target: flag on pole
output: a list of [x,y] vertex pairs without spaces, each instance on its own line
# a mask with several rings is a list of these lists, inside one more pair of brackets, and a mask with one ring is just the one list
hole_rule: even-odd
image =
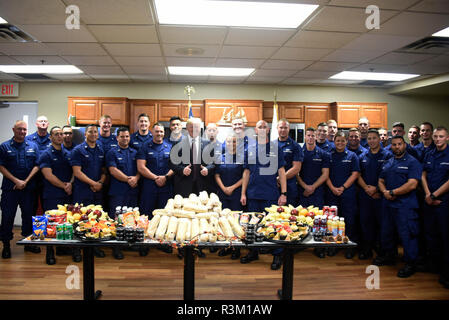
[[278,107],[276,99],[276,91],[275,94],[273,106],[273,116],[271,128],[270,137],[270,141],[274,141],[278,139],[278,133],[277,129],[278,119]]
[[190,100],[189,99],[188,106],[188,116],[189,118],[193,118],[194,117],[192,109],[192,104]]

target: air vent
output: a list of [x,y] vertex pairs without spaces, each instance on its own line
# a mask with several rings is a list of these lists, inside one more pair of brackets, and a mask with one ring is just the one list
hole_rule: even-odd
[[418,53],[437,54],[441,54],[449,51],[449,38],[445,37],[429,37],[422,39],[412,43],[396,51],[406,52],[411,53]]
[[15,75],[24,79],[31,80],[54,80],[54,79],[47,76],[43,74],[26,74],[23,73],[19,74],[15,74]]
[[38,41],[17,27],[13,25],[7,24],[3,24],[5,25],[0,24],[0,42],[33,42]]
[[358,85],[375,86],[382,86],[386,84],[391,82],[392,81],[388,81],[372,80],[367,80],[356,84]]

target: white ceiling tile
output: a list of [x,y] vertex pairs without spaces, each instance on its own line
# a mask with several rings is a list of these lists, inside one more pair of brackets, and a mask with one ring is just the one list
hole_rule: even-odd
[[216,83],[218,84],[223,83],[228,83],[226,84],[232,83],[236,83],[238,84],[243,82],[246,78],[244,77],[228,77],[210,76],[207,82],[210,83]]
[[120,82],[125,81],[125,82],[130,80],[127,74],[90,74],[91,77],[97,80],[108,81],[116,81]]
[[155,66],[151,67],[147,66],[124,66],[123,69],[127,74],[135,74],[133,75],[142,74],[161,74],[163,75],[167,73],[165,67],[159,67]]
[[348,85],[360,83],[361,81],[346,80],[328,79],[326,80],[322,80],[318,83],[325,84],[342,85]]
[[215,67],[220,67],[239,68],[257,68],[266,60],[262,59],[238,59],[224,58],[220,58],[216,60]]
[[285,77],[263,77],[251,76],[253,77],[249,77],[245,82],[246,83],[256,83],[275,84],[280,83],[281,81],[285,80]]
[[357,62],[361,63],[375,58],[385,53],[384,51],[367,51],[347,50],[339,49],[321,59],[321,60],[325,61],[342,62]]
[[410,66],[408,66],[409,69],[416,73],[421,74],[441,74],[449,72],[449,55],[440,55],[440,56],[427,60],[420,62]]
[[98,42],[92,35],[86,28],[86,27],[80,24],[80,29],[67,29],[64,23],[57,25],[23,25],[17,26],[21,29],[32,36],[32,37],[41,42]]
[[283,47],[271,57],[272,59],[289,60],[316,60],[320,59],[330,53],[334,49],[328,49],[306,48],[291,48]]
[[267,46],[281,46],[297,31],[289,29],[287,30],[282,29],[276,30],[263,29],[243,28],[230,28],[224,43],[227,45]]
[[164,61],[162,57],[133,57],[121,56],[117,56],[113,58],[117,61],[117,63],[123,66],[163,66],[165,65]]
[[287,42],[285,46],[290,47],[315,48],[339,48],[343,46],[359,36],[359,33],[328,32],[324,31],[313,31],[301,30],[291,39]]
[[127,43],[129,44],[117,43],[103,43],[105,49],[113,56],[162,56],[159,44],[135,44]]
[[370,61],[370,63],[379,64],[392,64],[407,65],[412,64],[429,59],[437,57],[435,55],[425,54],[402,53],[400,52],[390,52],[380,57]]
[[417,0],[375,0],[377,1],[369,0],[330,0],[329,5],[349,7],[356,7],[365,8],[371,5],[375,5],[381,9],[386,9],[403,10],[409,7],[414,4]]
[[208,78],[208,76],[192,76],[174,75],[169,75],[169,81],[172,82],[187,82],[185,83],[194,82],[196,83],[201,82],[206,82]]
[[223,46],[223,47],[218,57],[227,58],[240,58],[257,59],[261,59],[261,58],[265,59],[270,57],[279,47],[270,47],[248,46]]
[[0,72],[0,80],[12,80],[19,81],[23,80],[23,79],[13,74],[11,74]]
[[270,59],[265,62],[261,67],[261,68],[266,69],[274,69],[295,70],[300,70],[305,68],[313,63],[313,61],[306,61],[284,60],[280,60]]
[[188,48],[197,49],[198,49],[202,50],[203,54],[193,55],[196,57],[215,57],[217,56],[220,49],[220,46],[216,45],[203,45],[187,46],[183,44],[163,44],[162,47],[163,47],[164,55],[168,57],[186,57],[186,54],[176,52],[178,51],[176,50],[180,50]]
[[119,74],[123,74],[123,73],[122,69],[118,66],[78,66],[79,69],[90,75],[96,74],[105,75]]
[[124,24],[128,25],[149,24],[154,24],[148,0],[93,0],[71,0],[67,2],[80,8],[80,15],[83,22],[87,24]]
[[28,24],[58,24],[65,23],[68,16],[65,12],[66,8],[61,0],[42,0],[38,1],[34,0],[22,0],[20,1],[0,1],[0,12],[2,17],[10,23],[15,25]]
[[11,57],[25,64],[30,65],[41,65],[43,60],[45,65],[64,65],[71,64],[59,56],[13,56]]
[[449,13],[449,1],[445,0],[423,0],[420,2],[407,10],[414,11],[426,12],[441,13]]
[[0,52],[7,55],[57,55],[56,50],[42,43],[31,42],[29,43],[0,43]]
[[387,52],[402,48],[403,47],[414,42],[421,38],[416,36],[399,36],[379,34],[371,33],[367,33],[369,34],[364,34],[339,49],[345,50],[370,51],[380,51]]
[[367,63],[352,68],[349,70],[353,71],[368,72],[377,72],[396,73],[410,73],[409,70],[409,66],[399,65],[381,64]]
[[19,61],[7,56],[0,56],[0,64],[3,65],[19,65],[23,63]]
[[92,65],[96,66],[107,65],[116,65],[116,64],[112,59],[110,56],[62,56],[64,59],[75,65],[81,65],[85,66]]
[[312,71],[342,71],[347,70],[356,65],[354,63],[334,62],[330,62],[318,61],[320,62],[316,62],[305,69],[305,70]]
[[167,75],[151,74],[146,75],[140,74],[132,75],[132,74],[128,76],[131,79],[138,82],[141,81],[145,82],[146,81],[152,81],[152,82],[156,81],[167,82],[168,80],[168,79]]
[[156,31],[155,26],[135,25],[131,26],[125,25],[89,25],[88,27],[92,33],[96,38],[99,42],[114,43],[114,42],[121,43],[158,43],[159,41]]
[[202,67],[211,67],[215,64],[215,59],[213,58],[189,58],[167,57],[166,60],[167,66],[181,66]]
[[178,26],[167,26],[163,25],[159,27],[159,31],[161,38],[161,43],[191,44],[222,44],[224,39],[226,35],[227,29],[224,27],[198,27],[194,26],[190,27]]
[[52,74],[47,76],[49,76],[49,77],[60,80],[69,81],[73,81],[88,80],[92,81],[93,79],[89,76],[85,74]]
[[[306,30],[316,30],[336,32],[366,32],[368,31],[365,25],[365,22],[368,16],[365,12],[365,9],[359,8],[328,7],[325,7],[322,11],[309,22],[305,27]],[[380,22],[386,21],[393,16],[398,13],[397,11],[383,10],[380,16]]]
[[59,55],[86,55],[95,56],[107,55],[107,53],[99,44],[95,43],[46,43],[47,46],[53,50]]
[[291,85],[308,85],[318,83],[323,80],[319,79],[309,78],[288,78],[281,82],[282,84]]
[[337,73],[338,72],[330,72],[316,71],[312,71],[302,70],[304,71],[300,71],[294,75],[296,76],[294,77],[301,78],[306,78],[323,79],[327,79],[331,76]]
[[376,30],[376,29],[370,31],[369,33],[382,34],[423,37],[428,36],[447,27],[449,19],[449,15],[441,14],[425,13],[407,12],[403,12],[380,25],[380,29]]
[[260,77],[289,77],[293,75],[298,71],[294,70],[283,70],[263,69],[257,69],[253,74],[252,76],[255,77],[259,78]]

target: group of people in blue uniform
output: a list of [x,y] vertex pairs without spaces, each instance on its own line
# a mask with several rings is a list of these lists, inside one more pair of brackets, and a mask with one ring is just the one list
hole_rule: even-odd
[[[35,215],[39,201],[45,211],[66,203],[102,204],[113,218],[116,206],[139,207],[141,213],[150,215],[154,209],[165,207],[167,200],[177,194],[187,197],[191,193],[205,191],[217,193],[225,209],[261,212],[272,205],[315,206],[336,205],[346,224],[346,235],[359,246],[345,251],[345,257],[351,259],[357,254],[362,261],[378,253],[372,263],[379,266],[396,264],[398,256],[398,244],[402,243],[405,266],[399,270],[398,277],[408,277],[417,271],[441,273],[440,282],[449,288],[449,167],[448,130],[443,127],[433,128],[432,124],[425,122],[411,131],[419,130],[422,142],[408,132],[413,146],[404,141],[405,132],[403,123],[393,123],[392,136],[388,141],[385,129],[370,129],[368,119],[360,118],[358,128],[351,128],[348,133],[339,130],[334,119],[305,130],[303,147],[289,137],[289,121],[281,118],[277,125],[278,140],[270,141],[270,126],[260,119],[251,135],[245,128],[244,119],[238,118],[232,119],[232,132],[222,141],[217,140],[218,131],[215,124],[209,124],[201,137],[201,119],[189,118],[186,125],[187,134],[182,134],[182,119],[174,116],[170,121],[170,136],[166,138],[164,126],[160,123],[150,124],[149,116],[141,113],[137,120],[138,131],[131,133],[127,127],[120,127],[113,135],[111,117],[104,115],[99,120],[99,125],[88,125],[85,129],[85,141],[74,147],[72,140],[73,132],[69,126],[49,128],[47,117],[38,117],[36,133],[27,136],[27,123],[18,120],[13,126],[13,138],[0,145],[0,171],[3,175],[1,206],[2,214],[0,237],[3,243],[2,258],[11,258],[10,244],[17,205],[22,209],[22,237],[32,233],[31,216]],[[229,255],[245,264],[258,259],[259,250],[251,250],[240,259],[240,250],[228,248],[218,251],[219,256]],[[275,270],[282,266],[282,250],[274,250],[271,268]],[[337,250],[314,250],[320,258],[335,255]],[[56,262],[53,248],[48,247],[46,258],[48,265]],[[72,250],[73,261],[81,261],[80,251]],[[118,249],[113,249],[114,258],[123,259],[123,253]],[[26,245],[25,250],[38,253],[40,248]],[[96,257],[106,256],[102,250],[95,249]],[[149,250],[139,252],[145,256]],[[182,250],[177,254],[182,257]]]

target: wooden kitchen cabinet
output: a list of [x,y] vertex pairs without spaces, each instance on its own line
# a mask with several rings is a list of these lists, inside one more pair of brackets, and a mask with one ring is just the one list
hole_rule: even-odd
[[[290,123],[304,123],[305,119],[304,116],[304,103],[292,102],[278,102],[278,120],[282,118],[286,118]],[[268,122],[272,122],[273,112],[273,106],[274,102],[263,102],[263,119]]]
[[387,103],[368,103],[358,102],[354,103],[342,102],[334,102],[330,104],[331,113],[331,117],[337,121],[339,128],[347,128],[358,127],[358,120],[362,117],[367,117],[370,122],[370,127],[373,128],[387,127]]
[[138,120],[138,116],[143,113],[148,114],[150,121],[150,129],[157,120],[157,100],[138,99],[130,100],[130,125],[129,125],[131,133],[136,132],[138,129],[137,124]]
[[99,114],[98,99],[94,98],[82,98],[68,97],[68,116],[75,116],[77,125],[98,124]]
[[99,113],[100,117],[103,115],[109,115],[112,120],[112,124],[115,126],[121,125],[128,126],[129,124],[129,102],[127,98],[99,98]]
[[98,124],[99,119],[101,116],[106,114],[111,116],[113,126],[122,125],[129,125],[129,103],[127,98],[113,98],[91,97],[68,97],[68,115],[76,116],[76,124],[79,125]]
[[204,100],[205,116],[205,123],[206,127],[210,123],[216,123],[220,126],[220,120],[225,118],[226,124],[224,125],[230,125],[232,119],[243,112],[247,120],[246,126],[253,127],[257,124],[258,121],[262,119],[263,115],[263,100]]
[[[178,116],[184,120],[185,122],[188,118],[188,100],[159,100],[157,103],[158,117],[158,121],[169,121],[172,116]],[[193,116],[200,118],[204,121],[204,111],[203,102],[199,100],[192,100],[192,108]]]
[[330,106],[322,104],[324,105],[305,105],[304,107],[305,119],[305,125],[306,129],[309,127],[313,127],[316,129],[319,123],[323,122],[327,122],[330,118],[330,114],[329,107]]

